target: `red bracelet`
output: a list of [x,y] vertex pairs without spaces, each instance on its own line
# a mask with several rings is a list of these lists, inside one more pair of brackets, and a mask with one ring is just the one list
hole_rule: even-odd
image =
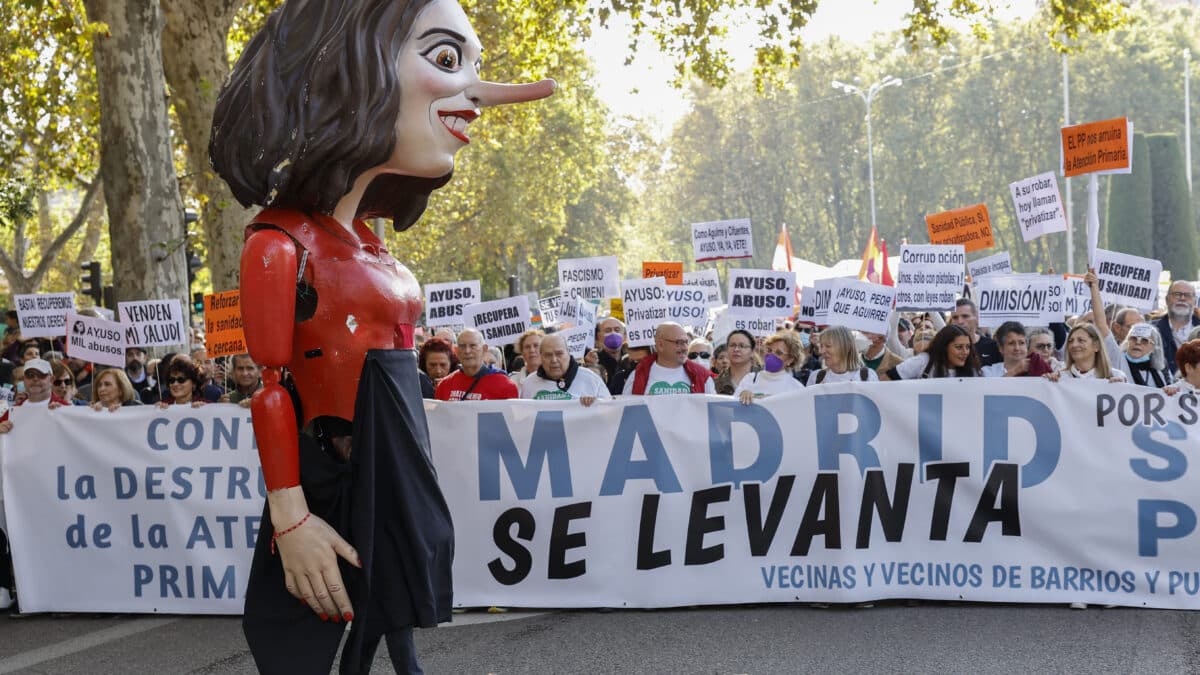
[[274,555],[276,551],[275,541],[285,535],[301,527],[311,516],[311,512],[309,512],[296,524],[284,530],[273,533],[270,548],[271,554]]

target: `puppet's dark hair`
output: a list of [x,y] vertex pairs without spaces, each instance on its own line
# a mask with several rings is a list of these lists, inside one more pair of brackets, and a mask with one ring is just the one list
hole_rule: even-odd
[[[395,64],[420,10],[431,0],[289,0],[269,16],[263,29],[248,43],[221,92],[216,107],[209,150],[211,164],[243,205],[273,206],[330,213],[362,173],[387,161],[393,151],[401,93]],[[433,179],[385,174],[371,182],[360,204],[358,217],[391,217],[397,230],[411,226],[424,210],[431,191],[447,183],[449,175]]]

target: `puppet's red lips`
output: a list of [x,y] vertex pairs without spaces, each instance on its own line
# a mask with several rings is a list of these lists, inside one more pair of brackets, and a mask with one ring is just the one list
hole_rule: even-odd
[[470,138],[464,133],[468,124],[478,118],[480,114],[478,110],[456,110],[454,111],[439,111],[438,114],[440,120],[450,133],[464,143],[470,143]]

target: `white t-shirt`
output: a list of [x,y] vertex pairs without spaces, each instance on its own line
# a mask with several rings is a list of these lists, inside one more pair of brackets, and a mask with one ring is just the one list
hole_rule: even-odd
[[[1073,364],[1071,367],[1062,371],[1060,382],[1072,379],[1085,379],[1097,380],[1102,379],[1097,376],[1097,372],[1095,368],[1085,372],[1080,372]],[[1112,378],[1119,382],[1126,382],[1126,377],[1123,371],[1117,370],[1112,370]]]
[[803,388],[802,383],[794,377],[791,372],[784,370],[774,373],[764,370],[760,371],[747,373],[739,382],[733,394],[736,398],[744,391],[752,392],[755,399],[801,389]]
[[[691,382],[683,366],[672,368],[664,368],[655,361],[651,366],[644,395],[660,395],[691,394]],[[622,395],[632,395],[635,373],[630,372],[623,389]],[[705,380],[705,394],[715,394],[715,384],[711,377]]]
[[926,352],[922,352],[911,357],[903,361],[895,367],[896,370],[902,380],[906,380],[919,379],[927,366],[929,362],[929,356]]
[[[876,371],[866,367],[867,376],[864,381],[860,369],[852,369],[839,374],[831,370],[826,369],[826,374],[820,384],[843,382],[879,381]],[[810,373],[808,382],[808,386],[813,386],[817,384],[817,378],[821,370],[815,370]]]
[[526,399],[549,400],[565,400],[578,399],[584,397],[592,397],[600,399],[610,399],[611,395],[602,379],[592,371],[581,366],[578,370],[570,387],[564,391],[559,389],[556,381],[545,379],[539,376],[536,372],[525,377],[520,386],[520,397]]
[[984,377],[1004,377],[1008,371],[1003,361],[993,364],[981,367],[981,372]]

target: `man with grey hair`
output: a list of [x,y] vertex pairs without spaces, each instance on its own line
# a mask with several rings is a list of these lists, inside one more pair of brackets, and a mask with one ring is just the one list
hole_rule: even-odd
[[521,398],[541,400],[565,400],[578,399],[583,406],[590,406],[598,399],[610,399],[611,395],[600,376],[581,366],[569,353],[566,342],[560,334],[551,334],[543,337],[539,349],[541,365],[536,372],[526,377],[521,384]]
[[1124,342],[1130,330],[1133,326],[1144,322],[1142,315],[1136,309],[1128,307],[1124,307],[1117,310],[1111,323],[1112,333],[1116,342],[1119,344]]
[[657,327],[655,333],[655,353],[643,358],[625,383],[622,395],[713,394],[715,387],[710,370],[687,358],[690,341],[683,326],[675,322],[664,322]]
[[1193,326],[1200,325],[1200,320],[1197,316],[1196,299],[1196,292],[1192,283],[1184,280],[1177,280],[1172,283],[1167,293],[1167,313],[1154,323],[1160,334],[1166,365],[1176,373],[1175,355],[1177,348],[1187,341],[1187,337]]
[[435,396],[438,400],[449,401],[476,400],[497,400],[518,398],[517,388],[503,371],[489,366],[485,363],[488,347],[482,334],[474,328],[466,328],[457,336],[457,355],[460,365],[460,369],[452,373],[441,381],[437,386]]

